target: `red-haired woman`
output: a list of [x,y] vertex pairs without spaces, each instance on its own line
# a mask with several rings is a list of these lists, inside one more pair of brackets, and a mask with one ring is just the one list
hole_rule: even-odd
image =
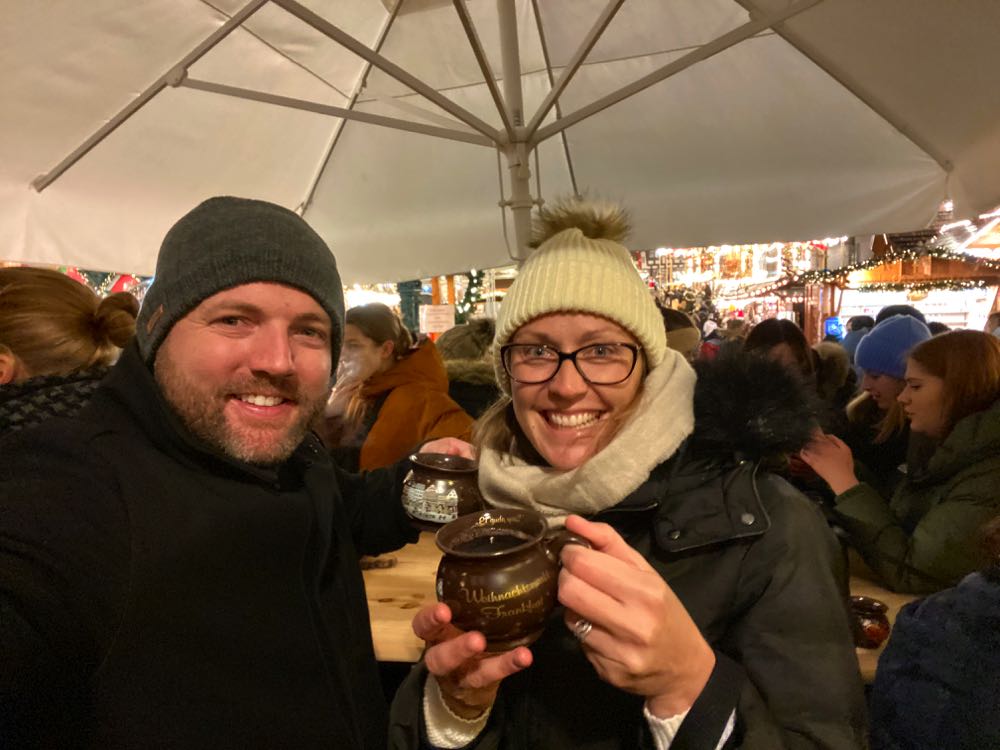
[[801,455],[836,492],[836,515],[852,543],[888,586],[896,591],[929,592],[951,586],[978,568],[973,541],[977,530],[1000,509],[1000,373],[1000,340],[983,332],[959,330],[928,339],[910,351],[905,374],[905,385],[898,397],[910,422],[911,430],[933,439],[936,447],[925,461],[908,467],[908,475],[888,501],[868,485],[857,481],[850,449],[835,436],[821,435]]

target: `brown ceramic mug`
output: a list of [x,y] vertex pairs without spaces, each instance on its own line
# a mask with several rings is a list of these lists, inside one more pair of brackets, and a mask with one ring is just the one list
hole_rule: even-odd
[[850,596],[850,603],[853,620],[854,640],[857,647],[868,649],[878,648],[888,637],[890,633],[890,625],[887,615],[887,605],[880,600],[865,596]]
[[403,481],[403,501],[404,509],[417,526],[430,530],[435,530],[462,515],[481,510],[486,507],[478,488],[478,466],[476,461],[460,456],[440,453],[422,452],[410,456],[412,468]]
[[436,587],[437,598],[448,605],[452,613],[452,624],[465,631],[476,630],[485,635],[488,651],[497,652],[532,643],[539,637],[556,602],[559,553],[566,543],[575,543],[590,547],[587,541],[564,530],[550,534],[545,517],[533,510],[496,508],[463,516],[444,526],[437,532],[436,543],[443,553],[437,572]]

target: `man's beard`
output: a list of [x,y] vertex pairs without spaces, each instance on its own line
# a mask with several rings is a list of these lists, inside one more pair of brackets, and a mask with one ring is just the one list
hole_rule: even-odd
[[[239,461],[260,466],[273,466],[281,463],[289,458],[301,442],[323,410],[327,396],[325,392],[314,396],[304,393],[289,378],[252,377],[231,382],[212,393],[207,393],[191,379],[167,357],[157,357],[155,364],[155,378],[166,400],[191,433],[208,445]],[[224,408],[232,394],[262,393],[279,394],[286,399],[296,402],[299,413],[294,421],[282,428],[251,427],[244,425],[232,425],[227,421]]]

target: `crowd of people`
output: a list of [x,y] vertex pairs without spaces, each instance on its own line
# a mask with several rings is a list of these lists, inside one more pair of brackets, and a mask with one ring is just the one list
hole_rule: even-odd
[[[933,330],[919,310],[902,304],[850,321],[843,341],[810,342],[789,319],[704,321],[657,303],[636,272],[625,243],[629,220],[620,207],[572,199],[545,206],[535,219],[534,246],[493,320],[474,319],[432,341],[409,330],[389,306],[367,305],[346,310],[335,258],[323,240],[295,213],[263,201],[219,196],[180,218],[163,239],[154,281],[140,307],[130,294],[101,297],[55,270],[0,268],[0,746],[42,748],[546,748],[1000,748],[1000,493],[1000,328],[994,313],[984,330]],[[376,664],[359,561],[417,540],[400,500],[410,455],[420,449],[476,459],[480,490],[490,509],[530,509],[588,542],[562,549],[556,613],[538,642],[492,653],[481,634],[457,629],[444,602],[418,609],[412,626],[427,648],[387,705]],[[851,633],[848,549],[889,589],[922,596],[901,611],[866,701]]]

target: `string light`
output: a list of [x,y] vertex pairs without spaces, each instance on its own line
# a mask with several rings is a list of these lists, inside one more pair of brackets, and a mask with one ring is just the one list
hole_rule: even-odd
[[836,269],[821,269],[804,272],[795,276],[790,283],[844,283],[848,275],[854,272],[868,270],[891,262],[906,261],[913,261],[926,257],[933,259],[974,263],[986,270],[1000,272],[1000,261],[991,260],[952,250],[949,246],[951,241],[946,239],[943,244],[934,245],[931,241],[903,250],[890,250],[879,258],[874,258],[858,263],[840,267]]
[[475,308],[478,303],[482,301],[482,284],[485,277],[485,272],[474,269],[465,274],[468,281],[463,298],[456,305],[456,324],[460,324],[465,323],[468,317]]
[[982,280],[972,279],[937,279],[928,281],[904,282],[881,282],[861,284],[853,287],[856,291],[865,292],[904,291],[923,291],[938,290],[961,291],[977,289],[985,289],[991,285]]

